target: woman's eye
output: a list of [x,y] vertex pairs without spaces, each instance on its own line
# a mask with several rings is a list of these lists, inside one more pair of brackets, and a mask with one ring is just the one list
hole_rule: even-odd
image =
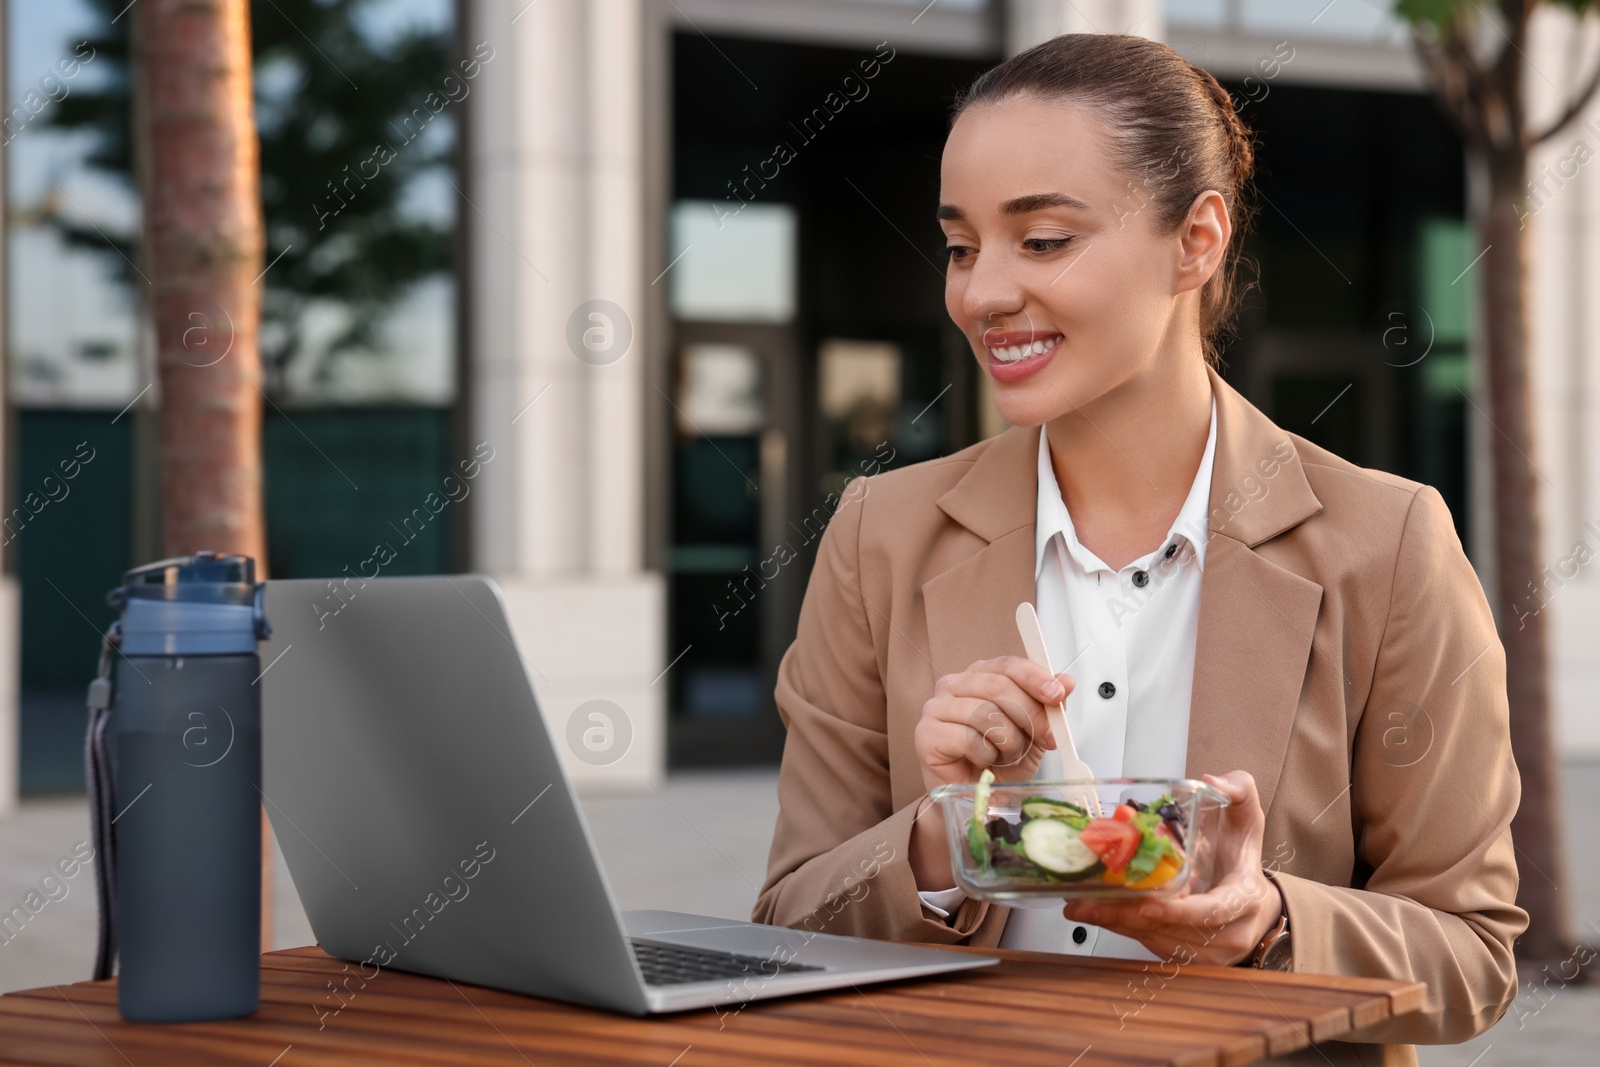
[[1061,238],[1038,238],[1026,239],[1023,243],[1031,252],[1048,252],[1057,250],[1068,245],[1075,238],[1069,237]]
[[946,248],[950,262],[961,262],[973,251],[969,247],[956,245],[951,245]]

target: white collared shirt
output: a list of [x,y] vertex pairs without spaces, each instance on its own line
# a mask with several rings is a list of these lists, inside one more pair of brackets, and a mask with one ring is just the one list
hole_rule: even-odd
[[[1066,719],[1077,751],[1096,777],[1185,777],[1191,694],[1216,434],[1216,405],[1213,397],[1210,429],[1201,462],[1183,505],[1159,548],[1115,571],[1080,543],[1054,473],[1046,432],[1040,431],[1036,525],[1036,606],[1052,667],[1073,676],[1077,685],[1066,700]],[[1015,909],[1007,922],[999,947],[1151,960],[1159,958],[1134,939],[1065,919],[1059,906]],[[934,913],[947,916],[964,899],[959,888],[918,894]],[[1059,754],[1047,751],[1037,774],[1039,781],[1060,777]],[[1082,943],[1073,940],[1076,927],[1084,930]]]

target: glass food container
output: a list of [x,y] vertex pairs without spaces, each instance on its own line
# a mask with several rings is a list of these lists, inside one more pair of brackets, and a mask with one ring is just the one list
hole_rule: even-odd
[[930,794],[943,810],[956,883],[969,897],[1016,906],[1058,906],[1063,899],[1130,900],[1203,892],[1211,887],[1214,856],[1226,795],[1211,785],[1192,779],[1113,778],[1066,781],[997,782],[991,781],[938,787]]

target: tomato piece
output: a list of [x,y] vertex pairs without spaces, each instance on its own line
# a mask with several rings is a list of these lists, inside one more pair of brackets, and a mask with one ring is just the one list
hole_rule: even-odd
[[1124,822],[1130,822],[1136,810],[1130,805],[1125,803],[1120,803],[1114,810],[1113,819]]
[[1098,818],[1090,820],[1080,835],[1080,840],[1099,857],[1109,871],[1122,872],[1137,852],[1142,839],[1140,831],[1129,823],[1112,818]]

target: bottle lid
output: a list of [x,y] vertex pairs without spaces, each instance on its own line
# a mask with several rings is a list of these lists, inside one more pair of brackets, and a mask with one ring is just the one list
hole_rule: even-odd
[[127,571],[122,585],[107,595],[107,603],[121,610],[122,651],[126,655],[196,655],[256,652],[256,643],[270,635],[262,598],[263,585],[255,581],[254,560],[249,556],[206,552],[163,560]]

